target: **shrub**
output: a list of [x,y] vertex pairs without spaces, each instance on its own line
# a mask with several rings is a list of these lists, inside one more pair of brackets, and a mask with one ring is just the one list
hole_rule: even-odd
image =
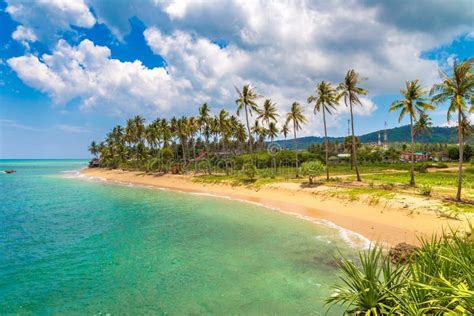
[[422,186],[421,186],[420,190],[420,194],[425,196],[429,196],[431,195],[432,187],[429,185],[424,185]]
[[255,178],[257,171],[257,169],[253,163],[245,163],[242,170],[243,174],[249,179],[251,180]]
[[275,178],[275,172],[271,169],[262,169],[258,171],[259,176],[261,176],[263,178]]
[[471,158],[470,162],[471,166],[473,166],[474,168],[474,157],[472,158]]
[[304,162],[301,166],[301,171],[304,176],[308,176],[309,178],[309,183],[312,184],[313,182],[313,178],[320,175],[324,172],[325,168],[325,167],[320,161],[314,160],[316,161],[310,161]]
[[416,169],[414,170],[420,173],[426,173],[427,171],[428,165],[420,164],[422,165],[416,165],[414,169]]
[[474,263],[473,239],[467,234],[465,235],[455,231],[443,232],[440,237],[434,236],[430,239],[420,239],[421,245],[413,254],[406,264],[390,264],[390,255],[383,252],[382,248],[378,246],[372,247],[367,251],[361,252],[357,262],[343,258],[339,264],[342,274],[343,284],[337,287],[335,293],[325,301],[331,305],[338,304],[345,305],[349,312],[367,315],[472,315],[474,311],[474,278],[472,278],[472,267]]

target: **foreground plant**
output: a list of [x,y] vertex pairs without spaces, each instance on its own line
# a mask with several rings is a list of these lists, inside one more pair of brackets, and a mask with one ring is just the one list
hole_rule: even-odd
[[339,266],[342,273],[341,277],[343,284],[337,287],[335,292],[326,302],[331,305],[338,304],[345,305],[348,313],[360,312],[366,315],[471,315],[474,311],[474,242],[471,236],[465,236],[455,231],[449,231],[438,237],[434,236],[430,239],[420,239],[421,246],[404,265],[391,263],[390,258],[379,246],[375,245],[368,250],[360,253],[357,264],[343,257]]

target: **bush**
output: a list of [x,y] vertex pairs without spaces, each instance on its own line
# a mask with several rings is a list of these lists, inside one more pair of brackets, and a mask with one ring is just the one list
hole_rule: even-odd
[[425,185],[421,186],[420,190],[420,194],[424,196],[431,196],[432,187],[429,185]]
[[420,239],[421,246],[405,264],[391,264],[389,255],[383,252],[382,248],[378,246],[372,247],[368,250],[360,253],[358,262],[343,258],[339,264],[342,275],[343,283],[337,287],[333,295],[326,300],[329,305],[340,304],[346,306],[349,313],[367,315],[472,315],[474,311],[474,278],[472,278],[472,267],[474,263],[473,239],[468,235],[453,231],[443,233],[440,237],[435,236],[430,239]]
[[309,178],[309,183],[312,184],[313,182],[313,178],[320,175],[324,172],[325,168],[325,167],[320,161],[316,160],[315,161],[311,161],[305,162],[301,165],[301,171],[304,176],[308,176]]
[[420,173],[426,173],[427,171],[428,165],[423,164],[421,165],[416,165],[414,169],[416,169],[414,170]]
[[245,163],[242,170],[243,174],[249,179],[252,180],[255,178],[257,171],[257,169],[253,163]]
[[448,165],[445,163],[438,163],[434,165],[432,165],[432,167],[441,169],[448,168]]
[[474,168],[474,158],[471,158],[470,162],[471,166],[473,166]]
[[275,178],[275,173],[272,169],[268,169],[262,169],[258,171],[259,176],[261,176],[263,178]]

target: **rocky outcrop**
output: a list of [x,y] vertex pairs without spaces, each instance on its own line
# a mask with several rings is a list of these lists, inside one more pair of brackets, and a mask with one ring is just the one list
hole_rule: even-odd
[[99,158],[93,158],[89,163],[89,168],[95,168],[100,167],[101,161]]
[[389,254],[390,259],[394,263],[406,263],[412,260],[414,254],[418,248],[418,247],[403,242],[398,244],[390,249]]

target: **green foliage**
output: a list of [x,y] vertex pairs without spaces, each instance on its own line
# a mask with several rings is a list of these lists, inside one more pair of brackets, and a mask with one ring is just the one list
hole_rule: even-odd
[[415,171],[422,173],[426,173],[429,166],[425,164],[419,164],[415,166]]
[[471,166],[473,166],[474,168],[474,157],[472,158],[471,158],[470,162]]
[[337,287],[334,293],[327,299],[327,303],[332,305],[337,304],[346,305],[348,312],[353,313],[359,311],[365,312],[365,315],[372,315],[389,314],[390,310],[397,306],[396,298],[391,293],[398,293],[403,286],[404,281],[406,277],[406,272],[402,266],[398,266],[392,265],[388,256],[384,255],[381,247],[374,245],[367,251],[359,253],[359,265],[344,257],[338,265],[342,273],[341,278],[344,284]]
[[451,160],[459,160],[459,148],[454,146],[450,146],[448,150],[448,158]]
[[162,158],[165,163],[169,162],[173,157],[173,150],[169,147],[164,147],[160,152]]
[[432,187],[429,185],[422,185],[420,188],[420,194],[426,196],[431,196]]
[[253,163],[245,163],[242,170],[243,173],[248,179],[253,180],[255,177],[257,173],[257,169]]
[[430,164],[429,166],[430,168],[445,169],[449,167],[446,163],[436,163],[434,164]]
[[468,235],[464,235],[456,231],[444,232],[441,236],[434,236],[430,239],[420,239],[421,246],[415,253],[412,259],[404,265],[392,264],[388,255],[378,246],[372,247],[367,251],[361,252],[357,264],[345,258],[339,264],[342,275],[342,285],[337,286],[335,292],[326,302],[331,305],[336,304],[345,305],[350,312],[361,312],[367,315],[421,315],[430,314],[469,315],[474,312],[474,278],[472,272],[474,264],[474,240]]
[[275,178],[275,174],[274,170],[267,168],[268,169],[264,169],[258,170],[258,175],[263,178]]
[[473,147],[468,144],[467,143],[464,147],[464,149],[463,156],[465,162],[470,161],[473,156]]
[[301,171],[304,176],[308,176],[310,184],[314,183],[313,182],[313,178],[318,176],[322,174],[324,172],[325,168],[325,167],[320,161],[316,160],[314,161],[310,161],[304,162],[301,166]]

